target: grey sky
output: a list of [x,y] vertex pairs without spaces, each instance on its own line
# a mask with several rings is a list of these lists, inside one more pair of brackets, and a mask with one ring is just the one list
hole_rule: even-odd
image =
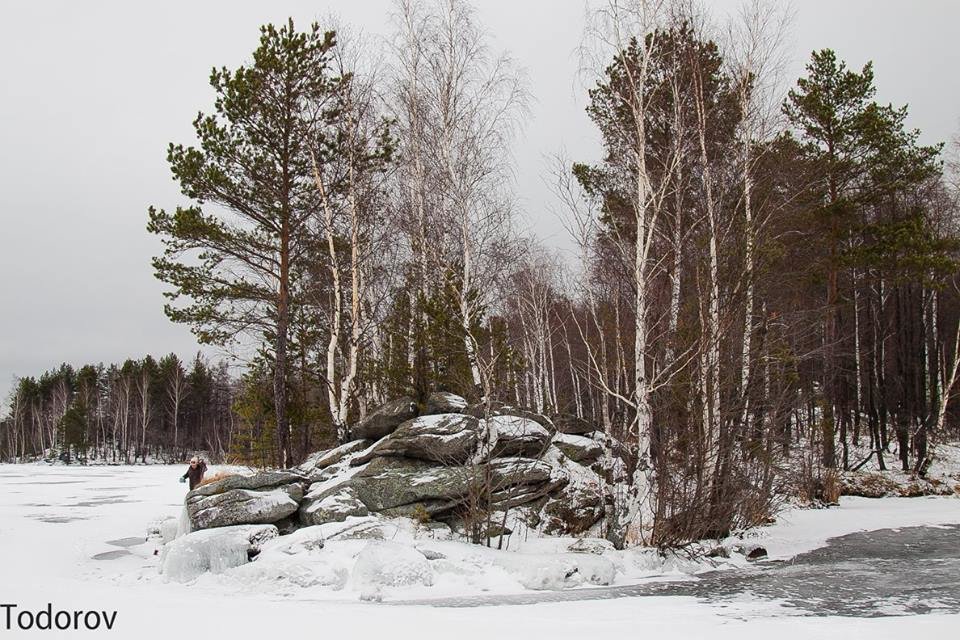
[[[174,352],[188,358],[198,349],[187,328],[170,324],[162,313],[161,285],[153,279],[148,259],[159,251],[159,243],[144,231],[148,204],[172,207],[183,201],[164,162],[167,142],[191,142],[191,119],[212,102],[207,80],[211,66],[234,67],[247,61],[257,42],[259,24],[293,17],[301,26],[332,13],[370,35],[387,33],[389,0],[332,0],[252,2],[36,2],[0,2],[0,66],[0,405],[15,375],[35,375],[64,361],[76,364]],[[831,47],[854,68],[874,59],[879,100],[910,105],[910,124],[923,130],[925,142],[944,140],[955,134],[960,116],[959,49],[960,1],[805,0],[796,4],[786,77],[795,81],[812,49]],[[583,111],[584,93],[576,77],[578,60],[574,52],[583,31],[583,0],[477,0],[479,15],[498,49],[506,49],[527,72],[534,101],[524,136],[516,144],[518,191],[529,227],[551,245],[564,246],[561,228],[547,213],[549,195],[541,180],[545,156],[564,147],[571,158],[592,159],[597,156],[596,137]],[[719,15],[734,11],[738,2],[725,0],[707,3]]]

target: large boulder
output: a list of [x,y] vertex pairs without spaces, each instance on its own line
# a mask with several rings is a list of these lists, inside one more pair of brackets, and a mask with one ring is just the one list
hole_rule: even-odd
[[211,483],[203,485],[189,492],[186,497],[188,501],[192,498],[198,496],[211,496],[235,489],[258,490],[271,489],[280,486],[297,482],[304,482],[308,479],[302,474],[291,471],[265,471],[250,475],[230,475]]
[[551,465],[543,461],[521,458],[496,459],[486,465],[437,466],[426,461],[400,457],[386,456],[376,458],[341,482],[316,483],[302,503],[299,514],[302,524],[312,525],[345,520],[349,517],[375,513],[392,517],[443,518],[466,503],[471,492],[489,486],[493,508],[507,508],[537,500],[562,487],[566,482],[565,478],[555,476]]
[[424,408],[420,415],[432,415],[448,413],[462,413],[468,406],[466,400],[462,397],[452,393],[444,392],[432,392],[428,396],[424,404]]
[[296,512],[303,497],[303,487],[307,480],[305,476],[288,471],[261,472],[251,476],[230,476],[188,492],[186,499],[187,511],[193,530],[240,525],[276,523]]
[[603,456],[604,452],[603,447],[593,439],[581,436],[558,433],[553,437],[553,444],[568,458],[584,466],[588,466],[596,462]]
[[167,579],[182,583],[191,581],[206,572],[219,573],[245,564],[258,554],[262,545],[278,535],[278,529],[271,525],[246,525],[225,527],[195,532],[180,537],[164,546],[159,570]]
[[351,468],[340,477],[312,485],[300,508],[299,517],[303,524],[310,525],[344,521],[351,516],[359,516],[374,512],[389,516],[433,517],[451,510],[463,502],[477,473],[475,468],[467,466],[438,467],[425,461],[398,457],[375,457],[367,466]]
[[480,421],[472,416],[457,414],[439,414],[416,418],[403,423],[391,434],[379,442],[365,453],[352,459],[350,464],[355,466],[364,464],[377,457],[388,456],[413,458],[448,465],[462,464],[473,457],[477,449],[481,434]]
[[596,425],[584,419],[571,414],[559,414],[552,417],[552,421],[558,431],[562,433],[577,435],[584,435],[598,430]]
[[550,443],[550,433],[545,427],[532,419],[519,416],[507,415],[499,415],[484,420],[493,457],[503,457],[522,456],[534,458],[542,455]]
[[449,511],[464,501],[471,485],[476,480],[478,472],[475,468],[467,466],[438,467],[422,461],[404,458],[383,458],[375,459],[349,482],[361,502],[371,511],[390,516],[409,516],[427,514],[432,517]]
[[544,522],[543,531],[549,535],[579,535],[584,533],[600,521],[604,514],[604,504],[602,494],[598,486],[585,484],[571,485],[565,487],[547,501],[542,511],[542,518]]
[[533,411],[497,402],[491,402],[489,407],[484,403],[470,405],[463,410],[463,413],[482,419],[487,417],[502,416],[515,416],[524,418],[536,422],[547,429],[552,432],[555,428],[551,419],[544,415]]
[[351,436],[356,439],[379,439],[391,433],[404,422],[417,416],[417,406],[413,399],[405,396],[387,403],[377,409],[351,428]]
[[567,481],[561,478],[556,478],[540,484],[524,484],[509,486],[494,490],[490,497],[490,511],[501,512],[540,501],[562,487]]
[[336,464],[348,456],[362,451],[370,446],[374,442],[371,440],[360,439],[349,442],[332,449],[316,452],[311,455],[295,470],[308,476],[312,479],[325,469]]
[[494,460],[490,463],[491,475],[493,486],[498,489],[521,485],[537,485],[549,482],[555,478],[554,470],[551,464],[545,461],[517,457],[512,458],[502,458]]
[[491,510],[501,511],[533,502],[545,497],[566,485],[568,481],[565,477],[555,474],[552,466],[545,461],[522,458],[494,459],[490,464]]
[[301,484],[293,483],[265,490],[234,489],[210,496],[195,496],[187,501],[187,508],[192,527],[196,530],[247,524],[271,524],[276,523],[296,512],[303,497],[303,489]]
[[315,496],[308,496],[303,502],[299,510],[300,521],[305,525],[316,525],[328,522],[343,522],[349,517],[360,517],[369,515],[369,511],[365,505],[358,497],[354,488],[348,484],[333,487]]

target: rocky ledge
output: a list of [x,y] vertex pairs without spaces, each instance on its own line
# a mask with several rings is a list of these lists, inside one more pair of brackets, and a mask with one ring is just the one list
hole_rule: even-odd
[[461,397],[448,393],[433,393],[421,404],[406,396],[387,403],[350,428],[356,439],[338,447],[312,454],[301,466],[290,470],[261,472],[250,476],[229,476],[193,490],[185,498],[192,530],[272,524],[281,535],[301,528],[346,520],[358,516],[407,517],[466,537],[508,535],[518,526],[547,535],[582,535],[596,532],[604,516],[609,484],[622,478],[625,467],[621,445],[589,423],[573,416],[546,416],[500,405],[491,408],[471,406]]

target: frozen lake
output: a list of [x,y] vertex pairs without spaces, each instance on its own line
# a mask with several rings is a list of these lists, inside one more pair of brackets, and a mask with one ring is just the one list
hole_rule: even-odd
[[[743,570],[720,572],[691,581],[650,581],[640,584],[552,593],[532,592],[446,599],[439,592],[412,602],[359,603],[355,594],[341,593],[334,600],[312,591],[284,593],[226,591],[215,581],[185,586],[166,582],[156,574],[157,558],[143,536],[149,524],[158,518],[179,515],[185,488],[177,482],[182,467],[61,467],[0,465],[0,602],[36,611],[51,602],[56,609],[117,610],[116,625],[109,638],[176,638],[186,633],[212,637],[252,638],[282,635],[406,638],[509,638],[543,634],[551,638],[616,637],[649,633],[666,637],[755,638],[896,638],[919,633],[951,638],[960,624],[960,526],[960,500],[953,498],[844,500],[838,509],[789,512],[778,524],[755,534],[771,553],[771,561]],[[20,637],[20,633],[0,628],[3,637]],[[843,536],[824,547],[826,539]]]
[[785,560],[758,563],[755,567],[737,571],[721,571],[699,575],[696,581],[651,582],[646,584],[508,596],[486,596],[432,599],[425,601],[434,606],[467,607],[641,597],[690,596],[715,605],[734,602],[747,596],[772,603],[778,602],[798,615],[868,617],[929,614],[933,612],[960,613],[960,525],[938,525],[854,533],[831,539],[828,546]]

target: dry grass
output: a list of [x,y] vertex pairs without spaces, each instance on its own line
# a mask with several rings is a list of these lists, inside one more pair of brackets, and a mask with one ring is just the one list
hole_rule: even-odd
[[231,476],[236,475],[236,474],[228,472],[221,471],[213,474],[202,479],[200,483],[195,487],[197,488],[213,483]]
[[823,500],[828,504],[838,504],[841,493],[841,485],[839,475],[836,470],[828,469],[825,473],[823,479],[823,490],[822,488]]

